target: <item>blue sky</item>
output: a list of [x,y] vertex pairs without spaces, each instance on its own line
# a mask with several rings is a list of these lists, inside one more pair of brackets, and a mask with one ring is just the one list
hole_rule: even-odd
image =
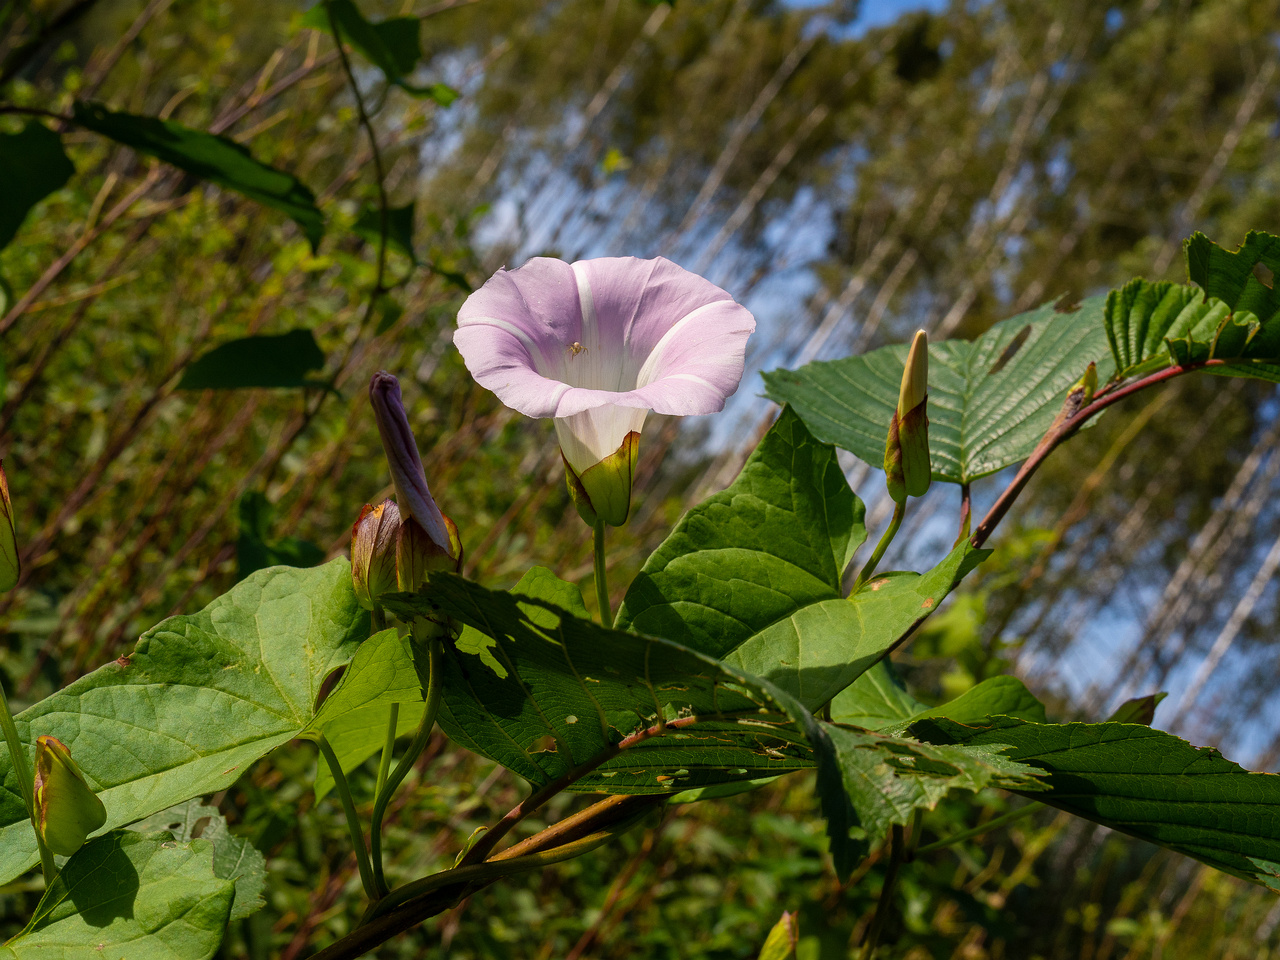
[[[891,23],[904,13],[925,9],[937,12],[944,10],[947,5],[947,0],[863,0],[858,18],[852,26],[855,34]],[[799,8],[821,6],[827,0],[784,0],[787,5]]]

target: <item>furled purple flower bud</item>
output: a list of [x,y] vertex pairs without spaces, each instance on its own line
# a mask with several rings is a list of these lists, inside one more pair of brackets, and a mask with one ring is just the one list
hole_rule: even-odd
[[36,826],[45,844],[54,854],[71,857],[83,844],[88,835],[102,826],[106,819],[105,806],[89,786],[66,746],[54,737],[43,734],[37,738],[34,796]]
[[456,527],[441,512],[430,492],[421,458],[403,405],[398,380],[389,373],[379,371],[370,381],[370,395],[385,453],[391,472],[402,523],[397,536],[397,577],[401,589],[416,589],[428,569],[457,568],[461,565],[462,550]]
[[376,506],[366,504],[352,529],[351,550],[352,581],[358,602],[366,609],[372,610],[380,595],[397,590],[396,556],[398,535],[403,525],[397,505],[390,499]]

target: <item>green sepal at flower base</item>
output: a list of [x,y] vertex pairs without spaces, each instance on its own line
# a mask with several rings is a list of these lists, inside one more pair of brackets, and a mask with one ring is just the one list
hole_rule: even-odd
[[599,520],[611,526],[623,526],[628,518],[640,438],[639,432],[631,431],[613,454],[579,473],[575,471],[562,452],[566,474],[566,484],[581,518],[591,527]]
[[921,497],[929,490],[931,479],[927,411],[928,359],[928,338],[925,331],[920,330],[915,335],[903,372],[898,403],[890,423],[886,441],[884,464],[888,492],[895,503],[903,503],[908,496]]
[[53,736],[44,735],[37,737],[36,764],[34,786],[35,826],[47,846],[53,853],[69,857],[81,848],[89,834],[100,828],[106,822],[106,811],[102,802],[89,786],[66,746]]
[[7,479],[3,469],[3,462],[0,461],[0,514],[0,592],[11,590],[17,584],[20,574],[20,562],[17,547],[13,511],[8,488]]

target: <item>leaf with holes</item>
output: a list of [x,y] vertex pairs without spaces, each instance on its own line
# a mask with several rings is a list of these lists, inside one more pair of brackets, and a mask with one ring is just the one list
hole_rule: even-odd
[[176,842],[164,833],[148,836],[131,831],[116,831],[91,840],[70,858],[40,901],[28,925],[0,949],[0,960],[68,960],[79,957],[127,957],[131,960],[207,960],[218,952],[230,914],[235,890],[234,882],[215,875],[213,844],[206,840]]
[[1035,799],[1155,844],[1159,844],[1233,874],[1280,891],[1280,775],[1248,772],[1210,747],[1198,748],[1168,733],[1139,724],[1116,723],[1052,725],[1003,717],[970,726],[943,719],[924,719],[911,725],[911,734],[932,743],[998,749],[1007,747],[1009,759],[1047,771],[1047,790],[1035,793]]
[[[304,569],[276,567],[254,573],[196,614],[173,617],[145,632],[132,653],[90,673],[16,717],[21,740],[31,745],[38,735],[50,734],[65,743],[107,808],[107,829],[134,821],[193,797],[229,787],[252,762],[314,727],[317,695],[330,672],[349,661],[368,632],[368,616],[356,605],[348,561],[340,558],[320,567]],[[0,883],[18,875],[38,861],[35,843],[7,751],[0,758]]]
[[1041,770],[1005,756],[1000,745],[938,745],[827,723],[820,723],[821,734],[809,732],[820,760],[818,783],[823,809],[827,817],[832,853],[838,875],[845,878],[870,849],[884,839],[892,825],[906,825],[916,809],[932,809],[953,790],[976,791],[989,787],[1035,791],[1040,789]]
[[206,805],[196,798],[129,825],[129,829],[145,835],[167,830],[177,842],[185,844],[198,839],[213,844],[213,872],[216,877],[235,882],[235,896],[230,917],[232,921],[248,917],[265,905],[261,895],[265,886],[266,866],[264,857],[248,840],[231,834],[226,821],[216,807]]
[[573,777],[572,791],[620,794],[663,794],[714,783],[758,778],[812,766],[811,750],[791,719],[786,694],[770,692],[767,685],[699,653],[666,640],[606,628],[588,619],[577,588],[536,567],[510,593],[489,590],[455,575],[433,573],[423,594],[384,597],[388,609],[404,617],[429,608],[439,608],[465,626],[461,638],[446,658],[440,722],[454,742],[492,759],[540,787],[560,777]]
[[[1083,375],[1089,362],[1097,362],[1100,381],[1111,376],[1112,362],[1103,323],[1104,297],[1085,299],[1074,312],[1060,313],[1050,304],[999,323],[974,341],[951,340],[930,344],[928,413],[932,476],[936,480],[965,484],[1026,459],[1050,426],[1072,385]],[[778,370],[765,374],[767,396],[792,406],[816,437],[847,450],[875,468],[882,467],[886,435],[896,404],[908,345],[899,344],[841,360],[810,363],[796,371]]]
[[1227,251],[1197,232],[1185,244],[1190,284],[1157,283],[1136,279],[1108,295],[1106,325],[1117,368],[1123,377],[1141,376],[1176,364],[1187,365],[1216,361],[1205,372],[1280,382],[1280,290],[1276,290],[1275,277],[1280,270],[1280,237],[1251,231],[1238,251]]
[[827,702],[891,649],[936,608],[953,586],[989,552],[972,549],[967,540],[927,574],[903,573],[877,578],[847,600],[842,593],[842,574],[857,546],[866,538],[862,505],[850,490],[832,447],[815,440],[795,413],[786,408],[731,486],[691,509],[648,560],[628,590],[616,626],[673,640],[773,683],[812,710]]

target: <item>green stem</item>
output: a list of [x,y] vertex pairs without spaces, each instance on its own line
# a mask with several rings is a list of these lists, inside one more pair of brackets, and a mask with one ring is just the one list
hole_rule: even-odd
[[362,831],[348,783],[339,760],[323,734],[316,734],[315,740],[329,767],[346,816],[348,828],[356,853],[360,877],[367,896],[372,900],[376,900],[378,895]]
[[57,873],[52,854],[45,844],[36,826],[37,822],[33,793],[33,777],[28,762],[24,745],[21,741],[1,682],[0,684],[0,721],[11,758],[11,762],[17,776],[20,792],[35,834],[46,886],[51,885]]
[[376,780],[375,797],[381,795],[384,789],[390,769],[390,765],[394,749],[398,725],[399,703],[391,703],[387,728]]
[[443,647],[441,639],[433,638],[428,641],[428,679],[422,719],[409,748],[390,775],[377,791],[371,822],[371,849],[375,885],[381,897],[387,892],[382,860],[382,827],[386,809],[391,798],[425,748],[435,725],[441,699]]
[[881,538],[867,563],[858,574],[852,589],[851,593],[855,593],[870,579],[887,548],[894,538],[900,527],[904,516],[906,503],[905,499],[895,503],[893,515],[889,526]]
[[611,610],[606,578],[604,547],[605,523],[598,518],[594,526],[593,539],[595,583],[601,621],[603,625],[609,628],[613,627],[613,615]]
[[446,886],[508,876],[565,861],[589,852],[614,838],[618,832],[617,828],[598,832],[550,850],[503,860],[494,860],[444,871],[412,882],[399,887],[380,900],[366,916],[365,922],[387,913],[405,903]]
[[935,842],[920,848],[916,851],[916,855],[922,855],[937,849],[941,849],[983,834],[1017,820],[1037,811],[1044,805],[1036,800],[1026,806],[1016,809],[973,828]]

